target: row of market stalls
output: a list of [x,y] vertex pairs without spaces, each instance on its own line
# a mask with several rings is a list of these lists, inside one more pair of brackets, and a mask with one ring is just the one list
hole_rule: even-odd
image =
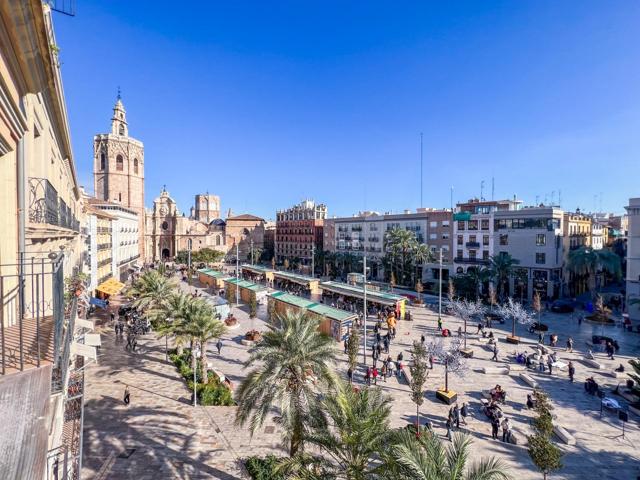
[[[362,303],[364,298],[364,293],[363,288],[339,282],[329,281],[319,283],[324,303],[333,303],[337,300],[342,300],[351,303]],[[371,290],[367,289],[367,301],[368,305],[375,305],[380,308],[389,307],[394,310],[396,318],[404,319],[408,299],[403,296],[377,290]]]
[[264,284],[273,288],[294,293],[298,295],[309,296],[320,295],[320,280],[316,278],[288,272],[276,270],[257,265],[245,264],[241,266],[243,277],[251,280],[255,282]]
[[269,311],[280,314],[302,311],[306,313],[309,317],[316,318],[320,321],[319,330],[324,333],[339,341],[345,338],[357,316],[355,313],[349,312],[335,308],[284,292],[279,291],[268,294]]

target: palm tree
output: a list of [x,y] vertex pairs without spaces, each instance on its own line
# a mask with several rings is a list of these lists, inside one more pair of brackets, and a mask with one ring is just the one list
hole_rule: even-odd
[[491,278],[491,270],[485,267],[481,267],[479,268],[471,268],[467,269],[467,273],[474,285],[475,293],[476,300],[479,299],[481,293],[482,285]]
[[435,256],[428,245],[424,244],[420,244],[416,243],[411,253],[414,266],[414,275],[418,276],[418,279],[414,278],[414,286],[417,281],[422,281],[422,275],[418,272],[423,264],[428,263],[434,261]]
[[237,394],[239,406],[236,415],[236,424],[243,425],[249,420],[251,435],[263,424],[268,414],[272,409],[276,410],[276,421],[283,427],[290,455],[294,455],[303,448],[304,439],[310,419],[310,413],[317,399],[317,391],[325,391],[336,383],[334,368],[336,353],[334,339],[318,331],[319,321],[300,313],[288,313],[281,315],[277,315],[275,325],[267,325],[269,330],[264,333],[262,340],[252,348],[249,359],[243,365],[259,365],[251,371],[239,388]]
[[374,459],[377,459],[379,451],[384,448],[389,432],[391,405],[391,398],[377,388],[354,389],[341,380],[335,393],[325,396],[313,413],[312,427],[305,437],[306,444],[314,446],[320,451],[320,455],[297,455],[283,463],[281,470],[293,477],[309,478],[306,474],[311,464],[316,471],[322,471],[324,478],[337,478],[351,480],[370,478],[376,469]]
[[381,469],[384,473],[384,478],[393,479],[400,478],[411,480],[506,480],[513,478],[508,474],[506,465],[500,460],[493,457],[486,458],[477,463],[467,466],[472,440],[469,436],[459,433],[453,435],[452,443],[445,448],[441,442],[432,432],[428,431],[418,436],[407,430],[395,431],[390,447],[383,452],[384,464]]
[[621,274],[621,264],[620,257],[609,249],[604,249],[596,250],[589,247],[581,247],[574,250],[570,250],[567,259],[567,269],[575,275],[583,275],[587,277],[589,291],[594,299],[595,297],[595,274],[599,271],[607,272],[617,277]]
[[514,271],[514,266],[520,263],[509,254],[500,254],[490,257],[490,265],[489,267],[492,279],[496,282],[497,288],[497,293],[499,298],[503,297],[505,284],[507,284]]
[[162,309],[164,304],[169,297],[175,290],[177,286],[175,280],[166,278],[166,277],[153,269],[141,275],[129,289],[128,294],[138,298],[133,302],[133,306],[143,311],[152,311],[155,309]]
[[[393,228],[386,233],[385,237],[386,249],[389,253],[393,270],[396,271],[396,276],[401,284],[405,284],[406,280],[406,273],[407,261],[410,257],[411,252],[416,245],[416,238],[413,232],[405,229],[397,228]],[[398,258],[400,259],[400,263],[401,271],[399,273],[396,265]],[[399,278],[397,274],[400,273]]]
[[216,314],[211,306],[204,299],[193,299],[187,306],[180,326],[178,329],[199,343],[200,348],[201,372],[202,383],[206,383],[206,371],[207,359],[206,355],[207,347],[207,343],[214,338],[218,338],[224,334],[226,330],[225,325],[219,319],[219,315]]
[[154,321],[155,325],[155,330],[160,338],[165,337],[165,353],[167,353],[168,347],[168,336],[174,336],[178,354],[182,354],[184,344],[189,340],[179,327],[184,319],[187,307],[193,298],[181,292],[170,294],[168,298],[162,303],[162,308],[154,309],[150,310],[150,320]]

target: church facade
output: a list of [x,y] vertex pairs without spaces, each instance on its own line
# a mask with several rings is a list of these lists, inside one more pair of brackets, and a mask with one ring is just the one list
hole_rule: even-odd
[[102,201],[116,203],[135,211],[138,216],[138,225],[137,229],[141,258],[145,259],[145,218],[144,195],[144,146],[142,142],[129,136],[126,114],[120,95],[118,95],[111,121],[111,133],[94,135],[94,187],[95,197]]

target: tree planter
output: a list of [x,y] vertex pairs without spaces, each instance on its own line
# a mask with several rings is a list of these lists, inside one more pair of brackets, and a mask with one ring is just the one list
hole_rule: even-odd
[[441,401],[449,405],[455,403],[457,400],[457,393],[452,390],[445,390],[445,388],[441,388],[436,391],[436,398]]
[[473,357],[473,350],[470,348],[461,348],[460,351],[461,355],[465,357],[465,358],[469,358]]
[[508,335],[510,336],[506,336],[506,339],[507,343],[515,344],[519,344],[520,342],[520,337],[518,336]]

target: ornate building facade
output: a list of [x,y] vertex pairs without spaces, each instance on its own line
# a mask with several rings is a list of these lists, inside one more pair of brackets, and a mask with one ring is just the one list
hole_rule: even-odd
[[144,146],[142,142],[129,136],[126,113],[119,94],[114,107],[110,133],[94,135],[94,185],[95,197],[100,200],[117,203],[136,212],[138,216],[138,236],[141,256],[145,258],[145,240],[144,230],[145,226],[144,189]]

